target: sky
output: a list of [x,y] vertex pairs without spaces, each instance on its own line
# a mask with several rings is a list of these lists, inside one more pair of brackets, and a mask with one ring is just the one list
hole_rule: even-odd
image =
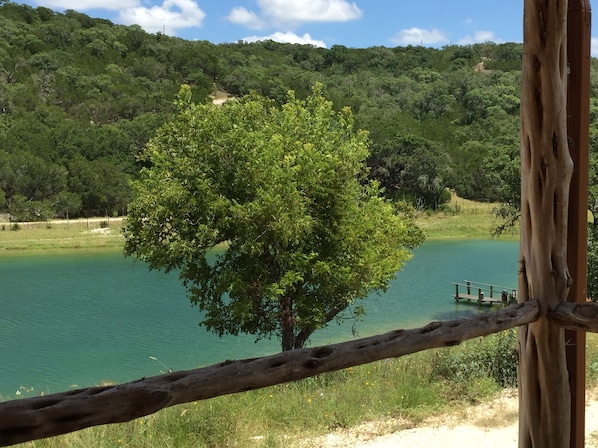
[[[205,40],[216,43],[272,39],[281,42],[309,44],[329,48],[336,44],[356,48],[420,45],[440,48],[446,45],[465,45],[490,41],[498,43],[523,41],[523,0],[330,0],[16,0],[16,3],[26,3],[32,6],[44,6],[58,12],[70,9],[95,17],[106,18],[116,24],[137,24],[150,33],[159,32],[189,40]],[[592,55],[598,57],[598,37],[592,39]],[[593,35],[598,36],[598,28]]]

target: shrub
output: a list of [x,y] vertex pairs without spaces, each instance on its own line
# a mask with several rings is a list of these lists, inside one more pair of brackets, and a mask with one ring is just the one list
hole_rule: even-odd
[[434,376],[459,383],[465,383],[484,378],[492,378],[499,387],[517,387],[517,341],[515,328],[490,336],[471,341],[456,349],[444,350],[437,352],[437,357],[433,371]]

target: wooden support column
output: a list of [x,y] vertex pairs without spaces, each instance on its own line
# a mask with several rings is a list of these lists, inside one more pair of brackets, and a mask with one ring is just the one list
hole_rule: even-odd
[[[587,226],[588,192],[590,65],[591,29],[591,10],[589,0],[569,0],[567,24],[569,79],[567,113],[567,124],[570,152],[575,168],[571,179],[568,220],[568,265],[574,282],[569,291],[568,302],[585,303],[587,295]],[[566,330],[566,350],[571,392],[571,431],[570,448],[583,448],[585,428],[585,377],[586,337],[585,331]]]
[[566,299],[572,282],[567,265],[567,228],[570,182],[574,164],[569,153],[567,131],[567,91],[568,75],[567,52],[567,24],[568,2],[559,0],[524,0],[524,35],[521,92],[521,166],[522,185],[519,293],[519,302],[536,299],[540,307],[540,317],[536,322],[520,327],[518,332],[519,350],[519,448],[565,448],[569,446],[571,429],[571,401],[566,356],[564,330],[550,321],[546,315]]

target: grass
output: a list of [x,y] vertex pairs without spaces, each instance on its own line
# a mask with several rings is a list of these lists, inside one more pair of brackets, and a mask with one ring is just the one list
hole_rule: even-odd
[[[113,249],[122,248],[124,241],[121,230],[123,218],[95,218],[91,219],[67,220],[34,223],[20,223],[16,225],[0,220],[0,256],[14,252],[82,249]],[[451,202],[438,212],[422,212],[418,214],[417,223],[426,233],[429,239],[456,239],[460,238],[490,239],[492,228],[495,224],[495,219],[491,213],[496,204],[474,202],[453,195]],[[519,235],[518,229],[514,229],[511,233],[501,236],[501,239],[518,239]]]
[[122,218],[95,218],[75,220],[12,224],[6,221],[0,221],[0,256],[12,252],[78,249],[93,249],[122,248],[124,241],[121,230]]
[[[494,203],[480,203],[461,198],[453,194],[450,202],[442,207],[439,212],[420,212],[417,218],[417,224],[425,231],[428,238],[435,239],[456,239],[460,238],[481,239],[492,239],[492,229],[497,223],[492,211],[499,205]],[[519,227],[500,236],[500,239],[515,240],[519,238]]]

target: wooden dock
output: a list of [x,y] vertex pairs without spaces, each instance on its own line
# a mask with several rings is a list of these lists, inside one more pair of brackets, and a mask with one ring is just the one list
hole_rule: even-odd
[[455,301],[476,304],[480,306],[489,306],[503,304],[517,303],[517,290],[513,288],[465,280],[461,283],[452,283],[455,287],[455,293],[454,297]]

